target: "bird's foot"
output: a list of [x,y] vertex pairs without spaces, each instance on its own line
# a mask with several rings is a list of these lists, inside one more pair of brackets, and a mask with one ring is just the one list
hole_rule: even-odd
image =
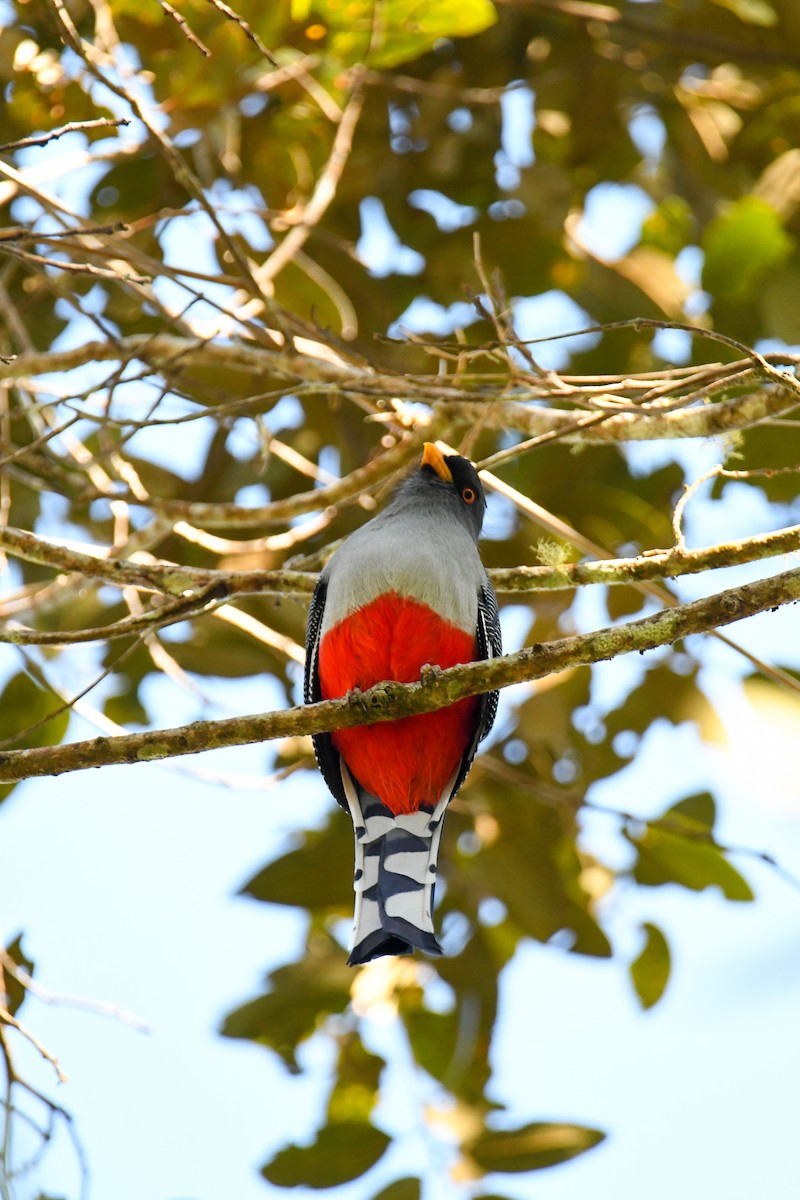
[[420,674],[420,681],[423,687],[428,686],[436,682],[442,676],[442,669],[438,665],[432,664],[425,664],[421,667]]
[[348,707],[360,709],[366,713],[367,707],[364,697],[364,692],[357,686],[347,691],[345,697]]

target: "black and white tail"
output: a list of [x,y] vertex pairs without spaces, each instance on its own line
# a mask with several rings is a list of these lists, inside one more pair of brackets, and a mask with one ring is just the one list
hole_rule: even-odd
[[435,808],[425,808],[413,813],[395,815],[389,808],[357,786],[342,759],[340,763],[342,782],[355,831],[355,911],[352,947],[348,960],[349,965],[359,965],[379,956],[409,954],[416,948],[434,956],[443,953],[433,932],[433,904],[438,852],[445,812],[452,794],[455,776],[449,782]]

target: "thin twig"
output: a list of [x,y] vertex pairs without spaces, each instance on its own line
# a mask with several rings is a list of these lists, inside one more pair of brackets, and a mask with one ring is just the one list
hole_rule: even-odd
[[7,242],[0,244],[0,251],[21,261],[39,268],[45,266],[64,271],[68,273],[89,275],[95,277],[117,280],[122,280],[138,284],[143,284],[151,282],[149,278],[124,274],[123,272],[97,267],[87,263],[75,263],[65,259],[54,259],[18,249],[11,243]]
[[36,1050],[41,1056],[52,1065],[56,1073],[59,1083],[67,1083],[67,1078],[54,1055],[50,1052],[36,1036],[3,1006],[0,1004],[0,1022],[18,1031]]
[[11,228],[0,231],[0,245],[5,243],[36,242],[50,242],[56,240],[63,242],[65,238],[93,235],[108,235],[125,231],[127,227],[124,222],[119,221],[104,225],[88,226],[84,228],[42,232],[23,228]]
[[255,46],[267,61],[276,66],[277,64],[269,49],[265,45],[259,36],[251,27],[248,22],[221,0],[208,0],[220,13],[240,27],[245,35]]
[[11,142],[0,144],[0,153],[35,146],[43,146],[69,133],[107,127],[115,127],[131,125],[130,118],[98,118],[89,120],[70,122],[46,133],[33,135]]
[[161,7],[168,16],[176,23],[187,40],[193,45],[206,57],[211,57],[211,51],[192,30],[183,16],[178,12],[165,0],[160,0]]

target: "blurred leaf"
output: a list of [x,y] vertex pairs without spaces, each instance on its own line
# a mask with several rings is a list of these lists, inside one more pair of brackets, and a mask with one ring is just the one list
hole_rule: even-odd
[[352,823],[337,804],[324,829],[305,831],[301,846],[282,855],[264,867],[242,887],[242,892],[260,901],[313,910],[330,908],[351,909],[354,903],[352,887],[353,843]]
[[641,735],[659,718],[665,719],[675,726],[687,720],[697,725],[705,740],[724,742],[724,732],[715,711],[697,682],[698,663],[670,651],[647,670],[642,680],[629,694],[624,702],[605,716],[604,721],[610,739],[627,730]]
[[[20,673],[11,678],[0,695],[0,742],[13,738],[13,749],[25,749],[59,744],[63,739],[69,723],[69,709],[45,721],[49,713],[59,708],[61,703],[58,697],[40,688],[26,674]],[[17,784],[0,784],[0,801],[6,798]],[[32,732],[24,733],[29,727]],[[39,721],[45,722],[38,727]]]
[[703,272],[703,288],[723,298],[727,305],[755,299],[755,291],[769,271],[785,262],[794,245],[794,239],[784,231],[780,215],[768,203],[749,194],[731,203],[724,212],[709,223],[702,240],[705,257]]
[[610,621],[615,622],[642,611],[647,599],[643,593],[630,586],[614,586],[607,589],[606,598],[606,604]]
[[638,857],[632,873],[637,883],[646,886],[659,886],[669,883],[675,883],[694,891],[701,891],[708,887],[719,887],[728,900],[749,901],[754,899],[754,894],[745,879],[726,859],[723,852],[709,840],[713,831],[714,813],[713,798],[706,792],[686,799],[666,810],[660,819],[669,829],[650,823],[641,834],[626,831],[626,837],[638,849]]
[[457,900],[465,903],[461,888],[468,890],[472,907],[480,899],[491,897],[501,901],[519,932],[545,943],[563,931],[570,935],[570,948],[576,952],[607,958],[611,954],[610,942],[590,911],[589,898],[580,885],[581,863],[575,848],[575,815],[566,804],[561,812],[556,805],[539,801],[527,762],[517,765],[518,784],[514,787],[492,776],[484,787],[470,789],[470,797],[484,809],[489,819],[478,820],[477,829],[485,828],[479,852],[461,859],[455,878],[449,881],[448,904]]
[[412,998],[407,989],[403,994],[400,1006],[400,1015],[405,1026],[415,1061],[434,1078],[443,1083],[455,1086],[456,1079],[450,1077],[451,1068],[457,1070],[459,1065],[455,1058],[464,1007],[470,1005],[470,997],[463,997],[452,1011],[445,1013],[431,1012],[423,1006],[421,989],[416,993]]
[[386,1134],[365,1122],[348,1121],[330,1123],[323,1127],[312,1144],[306,1147],[291,1145],[277,1153],[273,1159],[262,1168],[262,1175],[276,1187],[304,1186],[317,1189],[335,1187],[358,1178],[367,1172],[382,1156],[388,1147],[390,1140]]
[[791,345],[800,344],[800,271],[787,267],[772,272],[765,282],[760,299],[760,306],[765,318],[775,337]]
[[671,964],[669,946],[662,931],[650,923],[644,923],[642,928],[646,935],[646,941],[639,955],[632,963],[630,969],[632,982],[643,1007],[648,1010],[661,998],[669,979]]
[[433,5],[427,0],[385,0],[381,12],[380,23],[376,25],[373,6],[369,0],[303,0],[302,8],[295,7],[294,12],[302,11],[304,16],[295,19],[304,21],[315,15],[321,23],[320,34],[328,27],[330,33],[329,50],[346,65],[364,62],[377,69],[386,69],[417,58],[434,47],[440,39],[472,36],[492,25],[497,19],[496,9],[488,0],[438,0]]
[[[398,997],[399,1014],[405,1025],[415,1060],[452,1093],[472,1105],[486,1106],[485,1088],[491,1073],[490,1056],[498,1003],[498,981],[501,969],[513,952],[515,940],[509,945],[500,943],[495,930],[476,926],[461,952],[436,961],[437,974],[452,990],[454,997],[453,1014],[441,1014],[441,1020],[424,1008],[422,991],[413,988],[404,990]],[[469,881],[458,879],[458,886],[449,885],[445,903],[437,914],[445,929],[451,904],[460,906],[461,886]],[[458,1030],[463,1035],[459,1043]]]
[[692,240],[695,222],[691,207],[683,196],[673,194],[665,198],[651,214],[643,222],[641,240],[642,245],[650,246],[674,257]]
[[[797,440],[800,436],[800,420],[788,417],[792,424],[773,427],[762,425],[742,432],[732,447],[724,465],[735,470],[762,469],[767,463],[772,469],[784,467],[795,469],[781,473],[756,475],[745,481],[720,481],[712,488],[712,495],[716,498],[724,494],[727,490],[745,486],[761,492],[772,502],[791,504],[796,501],[800,487],[800,473],[798,469]],[[779,517],[775,525],[784,523]]]
[[746,23],[767,28],[775,26],[778,22],[778,16],[773,6],[765,0],[711,0],[716,4],[729,10]]
[[488,1173],[518,1173],[543,1169],[569,1160],[593,1148],[605,1139],[605,1134],[597,1130],[571,1124],[536,1122],[513,1130],[487,1131],[465,1146],[465,1150],[478,1167]]
[[300,1043],[312,1035],[327,1015],[345,1011],[349,1004],[353,973],[346,965],[345,956],[337,943],[326,942],[323,953],[316,941],[314,948],[301,961],[280,967],[269,976],[270,991],[226,1015],[221,1031],[224,1036],[252,1040],[272,1049],[279,1055],[290,1070],[297,1071],[296,1051]]
[[687,835],[700,829],[705,830],[712,833],[716,819],[716,803],[713,796],[709,791],[690,795],[673,805],[665,814],[674,825],[686,824]]
[[[13,1016],[17,1013],[27,995],[27,990],[18,980],[3,967],[2,972],[2,992],[5,996],[4,1001],[0,993],[0,1000]],[[5,952],[8,957],[30,975],[34,973],[34,963],[25,954],[22,948],[22,934],[19,934],[10,944],[5,947]]]
[[510,1198],[498,1193],[479,1193],[473,1197],[473,1200],[510,1200]]
[[414,1177],[404,1177],[389,1184],[374,1196],[372,1200],[420,1200],[421,1194],[421,1179]]
[[355,1122],[367,1122],[377,1100],[380,1077],[386,1061],[367,1050],[357,1032],[348,1032],[339,1039],[339,1051],[336,1069],[336,1079],[328,1104],[327,1119],[330,1124],[351,1124]]

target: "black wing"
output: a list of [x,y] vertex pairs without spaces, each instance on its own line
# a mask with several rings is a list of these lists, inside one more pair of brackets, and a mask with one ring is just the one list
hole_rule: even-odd
[[[321,629],[324,612],[327,588],[327,582],[321,578],[315,588],[309,610],[306,631],[306,653],[304,683],[304,703],[309,704],[321,701],[318,668],[318,657]],[[312,734],[315,756],[320,770],[326,783],[337,802],[349,813],[349,809],[342,785],[339,756],[328,733]]]
[[[478,630],[477,636],[479,657],[485,659],[502,656],[502,638],[496,594],[491,582],[487,580],[486,586],[482,589],[479,597]],[[482,695],[481,715],[478,741],[483,740],[491,730],[496,716],[499,694],[497,690]]]
[[[478,659],[488,659],[502,655],[502,640],[496,596],[491,582],[487,580],[486,585],[480,590],[479,597],[477,636]],[[499,692],[493,691],[479,696],[480,703],[473,737],[467,750],[462,758],[458,774],[451,795],[452,800],[462,785],[470,768],[479,743],[491,730],[496,715]]]

